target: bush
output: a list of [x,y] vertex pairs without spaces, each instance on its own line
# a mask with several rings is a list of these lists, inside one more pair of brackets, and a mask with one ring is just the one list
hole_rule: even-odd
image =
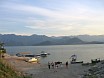
[[14,66],[12,66],[4,61],[3,59],[0,59],[0,78],[32,78],[28,76],[24,77],[26,76],[22,76],[24,75],[22,74],[21,73],[16,71],[13,67]]

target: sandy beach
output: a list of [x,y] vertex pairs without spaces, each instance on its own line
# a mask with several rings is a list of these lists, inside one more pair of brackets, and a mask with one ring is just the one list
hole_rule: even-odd
[[28,72],[28,73],[32,73],[33,74],[33,78],[81,78],[81,77],[84,73],[84,72],[86,69],[86,67],[84,67],[80,64],[77,64],[71,65],[71,63],[67,69],[64,64],[63,67],[61,67],[53,69],[48,69],[46,65],[43,66],[43,64],[40,68],[40,70],[39,68],[37,72],[39,73],[35,73],[34,70],[36,69],[33,69],[29,71]]
[[62,64],[62,66],[57,67],[59,68],[56,68],[52,69],[54,68],[48,69],[48,65],[46,64],[32,63],[25,62],[24,60],[18,57],[14,56],[10,56],[7,58],[5,58],[9,63],[15,67],[15,69],[19,71],[32,76],[32,78],[82,78],[82,76],[89,67],[87,66],[83,66],[80,64],[69,64],[67,69],[65,65],[66,64]]

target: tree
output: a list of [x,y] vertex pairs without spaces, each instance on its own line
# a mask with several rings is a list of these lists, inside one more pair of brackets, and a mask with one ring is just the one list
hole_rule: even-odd
[[4,55],[5,52],[6,54],[6,49],[4,47],[4,43],[1,43],[0,41],[0,60]]

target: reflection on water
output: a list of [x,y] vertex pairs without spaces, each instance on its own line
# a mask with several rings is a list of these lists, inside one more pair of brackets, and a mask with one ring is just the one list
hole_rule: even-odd
[[77,56],[77,60],[79,61],[90,62],[91,59],[94,59],[99,58],[104,59],[104,44],[93,44],[89,45],[63,45],[47,46],[14,46],[6,47],[7,51],[7,53],[8,53],[12,55],[14,55],[19,52],[30,52],[34,54],[38,54],[42,52],[40,51],[44,51],[51,54],[46,57],[41,57],[40,59],[41,61],[39,62],[43,63],[47,63],[48,61],[52,62],[53,60],[53,62],[58,61],[62,61],[64,64],[66,61],[70,61],[70,59],[69,59],[71,55],[76,54]]

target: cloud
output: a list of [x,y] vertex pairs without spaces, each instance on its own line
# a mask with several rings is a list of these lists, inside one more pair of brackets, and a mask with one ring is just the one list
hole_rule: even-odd
[[49,9],[42,8],[34,6],[25,5],[17,4],[11,4],[11,3],[7,5],[2,5],[2,7],[16,11],[20,11],[26,13],[39,15],[49,17],[53,17],[59,15],[57,16],[61,15],[57,13],[57,12],[49,10]]
[[[9,19],[8,17],[3,18],[10,21],[8,22],[14,23],[12,22],[16,23],[21,24],[25,23],[24,27],[29,28],[35,30],[40,30],[38,31],[45,30],[43,31],[47,30],[47,32],[55,31],[56,33],[58,32],[62,32],[62,34],[70,34],[68,33],[75,34],[80,34],[84,33],[85,34],[87,33],[92,34],[92,32],[96,32],[96,28],[100,30],[98,31],[101,32],[99,31],[103,29],[98,28],[101,27],[104,25],[103,21],[104,23],[104,11],[102,10],[98,10],[98,9],[96,10],[85,5],[77,3],[76,4],[67,6],[68,7],[63,9],[61,8],[55,8],[51,9],[47,8],[43,8],[42,6],[38,7],[40,6],[34,6],[22,4],[12,3],[6,3],[2,5],[0,5],[0,9],[1,8],[8,11],[9,12],[7,13],[12,12],[14,13],[14,17],[12,19],[12,15]],[[18,14],[18,15],[15,14],[19,13]],[[24,16],[23,18],[21,17]]]
[[27,5],[17,4],[13,3],[9,3],[7,4],[1,6],[5,8],[6,8],[12,11],[12,10],[18,12],[18,11],[23,12],[24,12],[24,15],[26,13],[31,14],[43,16],[50,18],[61,20],[59,19],[63,20],[62,19],[64,20],[67,19],[65,20],[69,19],[73,20],[78,19],[82,19],[87,17],[82,15],[87,12],[89,9],[86,8],[82,6],[77,5],[80,7],[77,7],[73,6],[75,7],[68,9],[66,9],[62,10],[64,9],[59,9],[53,10],[39,7]]
[[[56,20],[57,22],[57,20],[61,21],[59,20],[63,21],[72,20],[76,21],[81,20],[96,20],[103,19],[104,21],[103,16],[104,18],[104,11],[100,10],[96,11],[98,10],[94,10],[89,7],[86,6],[81,4],[75,4],[72,6],[73,5],[69,6],[72,8],[67,9],[69,8],[63,9],[57,9],[53,10],[45,8],[35,6],[25,5],[14,3],[9,3],[1,6],[3,7],[10,10],[11,11],[16,11],[17,13],[20,12],[26,14],[31,15],[31,14],[36,16],[37,15],[42,16],[48,19]],[[77,6],[74,6],[75,5]]]
[[31,18],[29,18],[27,24],[27,26],[24,26],[32,29],[36,29],[41,30],[39,29],[43,30],[41,29],[46,30],[52,30],[63,31],[67,31],[72,29],[73,27],[74,22],[73,24],[73,22],[71,23],[63,21],[61,21],[61,22],[57,20],[58,21],[49,19],[47,20],[42,20]]

